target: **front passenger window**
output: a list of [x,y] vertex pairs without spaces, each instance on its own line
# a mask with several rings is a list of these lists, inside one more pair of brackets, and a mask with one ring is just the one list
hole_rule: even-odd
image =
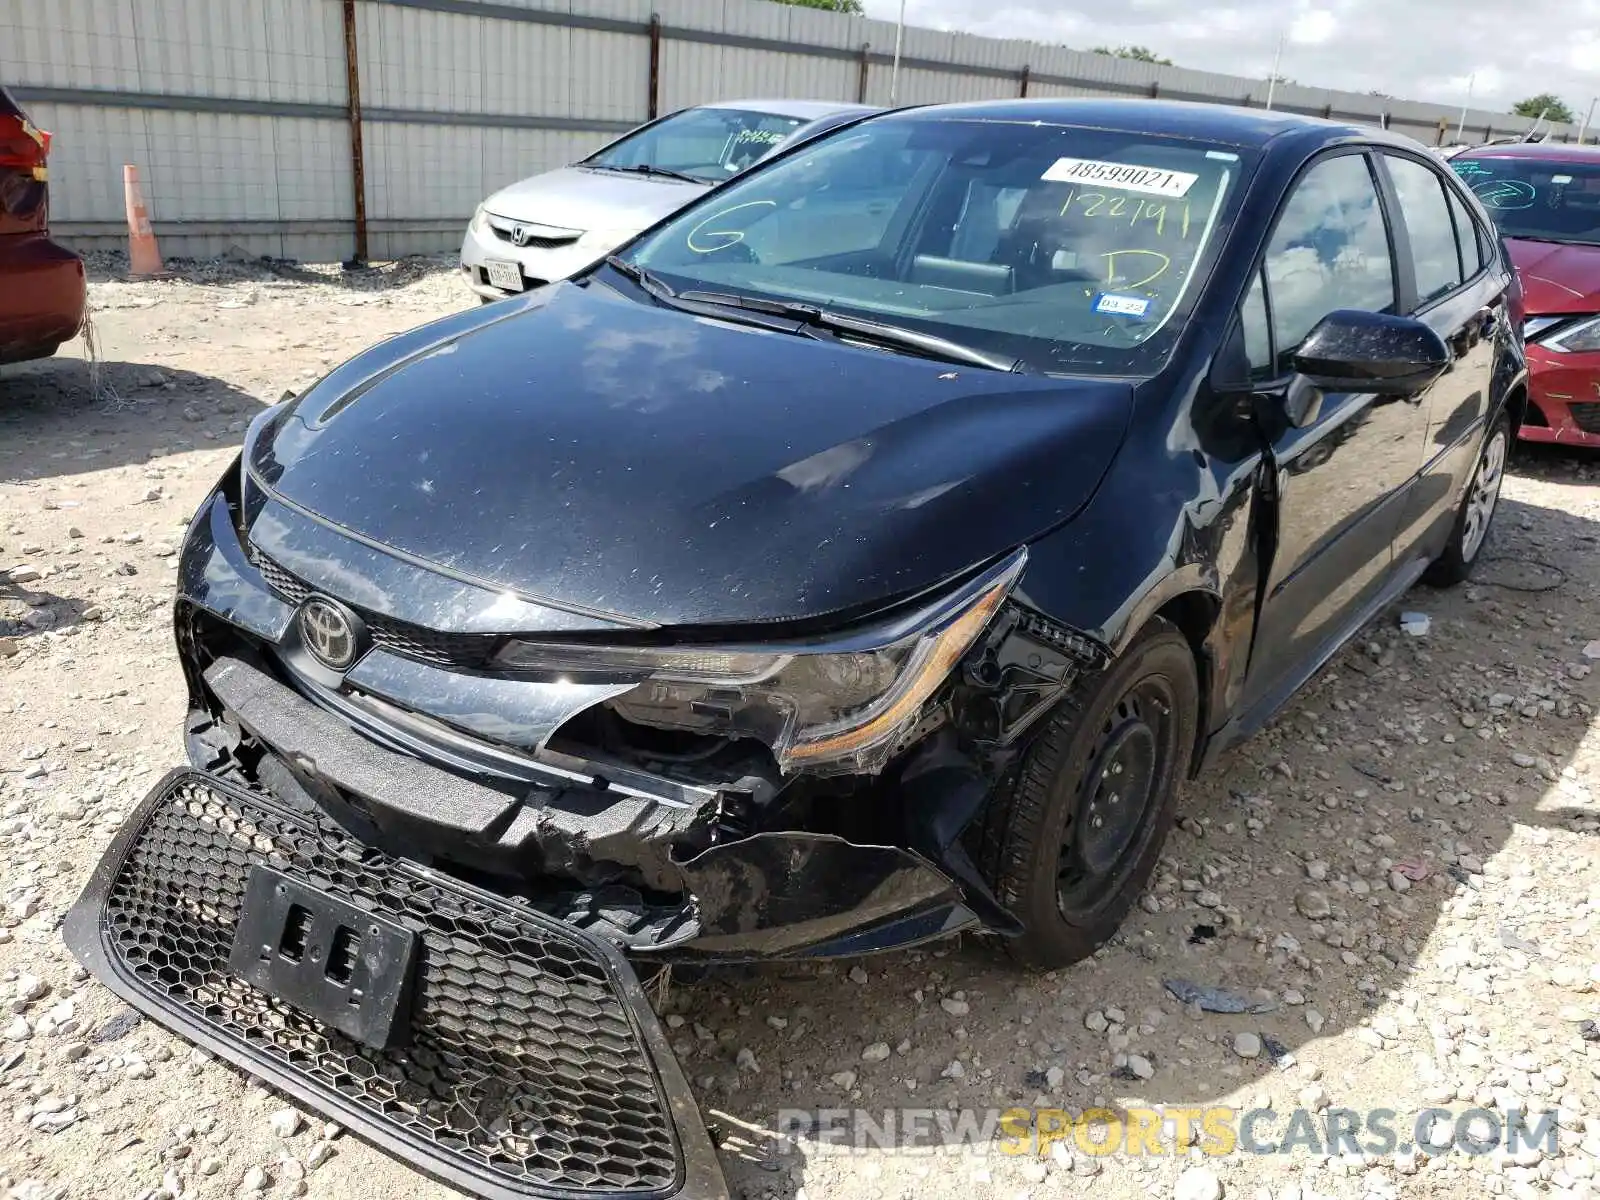
[[1414,260],[1418,302],[1424,304],[1453,290],[1463,282],[1463,272],[1443,179],[1429,167],[1415,160],[1387,154],[1385,159],[1397,193]]
[[1343,309],[1393,313],[1396,304],[1394,274],[1387,231],[1375,182],[1364,154],[1347,154],[1319,161],[1298,182],[1283,209],[1268,246],[1265,261],[1278,372],[1289,371],[1293,353],[1313,327],[1332,311]]

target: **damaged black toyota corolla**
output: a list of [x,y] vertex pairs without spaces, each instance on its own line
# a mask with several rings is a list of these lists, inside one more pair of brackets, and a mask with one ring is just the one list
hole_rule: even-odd
[[1520,338],[1505,317],[1510,271],[1475,199],[1421,147],[1379,132],[1270,114],[1151,102],[1049,101],[957,106],[875,115],[783,155],[711,193],[578,279],[428,325],[372,349],[252,423],[241,459],[194,518],[182,553],[175,631],[190,690],[189,769],[164,780],[120,833],[68,924],[74,949],[128,1000],[439,1175],[485,1196],[716,1196],[723,1186],[708,1141],[634,974],[641,964],[860,954],[970,930],[1003,937],[1027,963],[1065,964],[1110,937],[1156,863],[1182,778],[1261,723],[1364,622],[1423,575],[1460,580],[1483,546],[1525,390]]

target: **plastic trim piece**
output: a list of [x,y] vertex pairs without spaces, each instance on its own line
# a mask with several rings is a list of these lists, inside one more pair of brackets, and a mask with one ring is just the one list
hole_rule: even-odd
[[[121,960],[108,943],[103,911],[111,890],[152,811],[183,783],[197,778],[206,787],[291,820],[302,820],[269,798],[200,772],[177,768],[158,782],[119,830],[64,922],[64,940],[74,956],[120,999],[203,1048],[267,1080],[293,1098],[333,1118],[367,1140],[434,1179],[486,1200],[646,1200],[645,1193],[512,1185],[488,1172],[442,1154],[422,1139],[405,1135],[311,1078],[292,1071],[254,1047],[194,1017],[151,989]],[[446,875],[412,866],[438,886],[456,890],[475,904],[503,911],[519,920],[546,925],[561,938],[584,945],[605,968],[614,991],[629,1011],[641,1047],[664,1095],[679,1146],[680,1170],[677,1188],[653,1194],[660,1200],[729,1200],[730,1194],[694,1097],[632,968],[611,943]]]

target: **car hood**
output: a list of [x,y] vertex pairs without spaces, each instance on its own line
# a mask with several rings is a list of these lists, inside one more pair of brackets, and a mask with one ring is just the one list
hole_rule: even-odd
[[1507,238],[1506,245],[1522,281],[1526,310],[1529,316],[1600,312],[1600,247],[1575,244],[1562,244]]
[[516,300],[444,319],[365,352],[260,424],[247,451],[254,478],[289,503],[376,544],[538,602],[658,625],[723,625],[807,619],[863,610],[939,583],[1066,520],[1089,500],[1124,437],[1133,405],[1130,383],[1011,374],[877,351],[699,317],[626,297],[601,284],[560,283]]
[[710,186],[654,176],[629,175],[572,165],[523,180],[494,193],[483,203],[486,211],[509,219],[577,230],[643,230],[703,194]]

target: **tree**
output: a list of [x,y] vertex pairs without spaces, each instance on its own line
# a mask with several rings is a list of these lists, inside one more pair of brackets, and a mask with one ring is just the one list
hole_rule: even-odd
[[1516,103],[1510,111],[1515,115],[1532,118],[1538,118],[1542,115],[1547,121],[1555,123],[1573,123],[1574,115],[1570,108],[1554,94],[1542,93]]
[[1147,47],[1141,46],[1121,46],[1113,48],[1101,46],[1093,48],[1093,53],[1159,65],[1173,65],[1171,59],[1159,56]]
[[777,2],[803,7],[843,13],[853,15],[862,15],[864,11],[860,0],[777,0]]

